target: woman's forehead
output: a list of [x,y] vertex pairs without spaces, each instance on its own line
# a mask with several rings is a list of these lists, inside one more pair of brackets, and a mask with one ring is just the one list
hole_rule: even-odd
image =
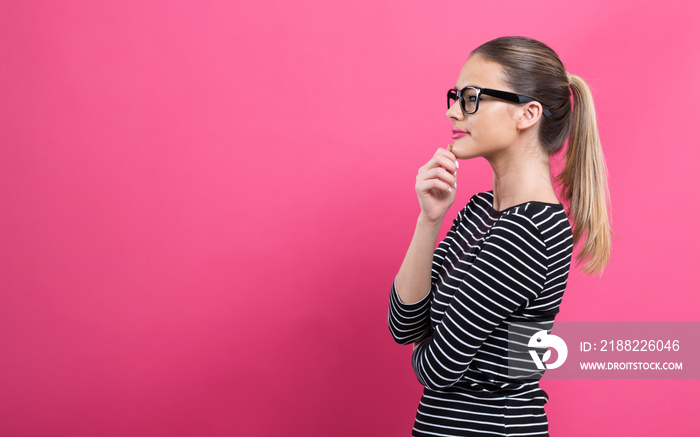
[[467,86],[473,86],[487,88],[504,89],[505,85],[501,78],[503,74],[501,66],[494,62],[484,60],[481,56],[476,55],[472,55],[466,62],[460,71],[457,81],[455,85],[456,89],[462,89]]

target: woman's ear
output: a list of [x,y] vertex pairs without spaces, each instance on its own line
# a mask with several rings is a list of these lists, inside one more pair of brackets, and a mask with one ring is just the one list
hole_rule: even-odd
[[518,120],[518,129],[526,129],[534,125],[539,121],[542,116],[542,112],[543,110],[542,105],[538,102],[532,101],[534,102],[529,102],[524,105],[519,113],[520,117]]

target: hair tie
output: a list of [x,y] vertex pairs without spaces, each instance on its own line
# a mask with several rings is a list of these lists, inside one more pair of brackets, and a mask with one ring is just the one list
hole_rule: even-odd
[[571,85],[571,76],[567,71],[566,73],[567,77],[569,86]]

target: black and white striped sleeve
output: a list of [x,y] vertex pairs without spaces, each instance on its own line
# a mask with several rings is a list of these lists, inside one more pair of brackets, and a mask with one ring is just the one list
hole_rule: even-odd
[[388,322],[389,329],[395,341],[400,344],[405,345],[416,342],[428,335],[430,330],[430,313],[432,297],[432,292],[428,291],[427,295],[420,301],[412,304],[406,304],[401,301],[395,286],[395,278],[391,289],[390,296]]
[[491,229],[485,239],[483,245],[463,279],[457,286],[444,285],[455,289],[454,296],[447,307],[441,322],[433,329],[432,334],[413,351],[412,364],[420,384],[432,389],[446,388],[454,384],[467,372],[474,356],[485,340],[503,321],[519,308],[537,297],[543,290],[547,272],[547,248],[539,230],[527,216],[507,213]]

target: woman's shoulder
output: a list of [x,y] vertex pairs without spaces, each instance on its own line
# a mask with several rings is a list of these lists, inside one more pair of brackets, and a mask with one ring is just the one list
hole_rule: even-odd
[[568,239],[573,239],[573,234],[571,225],[565,211],[564,206],[560,203],[556,204],[536,201],[531,201],[513,207],[503,211],[498,221],[497,225],[507,225],[519,231],[528,232],[534,235],[547,246],[554,245]]
[[465,214],[470,211],[476,213],[480,215],[490,215],[490,209],[493,203],[493,195],[491,191],[481,191],[483,192],[478,192],[472,195],[470,199],[460,212],[460,214]]

